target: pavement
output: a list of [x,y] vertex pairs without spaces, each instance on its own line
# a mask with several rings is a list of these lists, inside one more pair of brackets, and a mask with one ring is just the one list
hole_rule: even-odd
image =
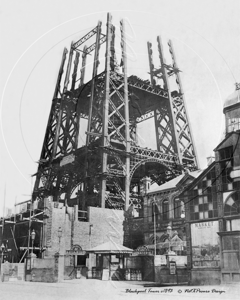
[[26,282],[17,281],[13,282],[0,282],[0,300],[41,300],[62,300],[60,299],[69,300],[87,300],[91,299],[95,300],[109,299],[113,300],[118,299],[156,299],[161,297],[161,300],[176,299],[187,299],[191,300],[206,299],[239,299],[240,289],[240,284],[233,284],[213,286],[171,286],[157,287],[155,283],[144,282],[140,281],[105,281],[93,279],[75,279],[73,280],[67,280],[60,283]]

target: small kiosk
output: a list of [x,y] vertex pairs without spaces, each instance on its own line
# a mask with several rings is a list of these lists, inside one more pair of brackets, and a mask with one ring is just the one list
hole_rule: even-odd
[[96,267],[92,267],[92,278],[96,278],[104,280],[124,280],[125,266],[125,257],[129,256],[133,251],[133,250],[122,245],[116,243],[111,241],[105,243],[91,249],[86,252],[96,254]]

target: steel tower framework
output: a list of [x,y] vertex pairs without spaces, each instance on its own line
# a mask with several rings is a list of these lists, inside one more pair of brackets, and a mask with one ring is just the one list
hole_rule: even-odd
[[[68,205],[78,204],[80,209],[85,210],[87,206],[97,206],[118,209],[127,209],[130,203],[140,208],[140,200],[133,192],[135,187],[139,185],[142,177],[149,176],[154,181],[160,184],[166,182],[179,174],[186,168],[193,170],[197,168],[197,160],[184,100],[183,92],[172,44],[169,40],[169,50],[172,57],[172,65],[165,63],[161,38],[157,36],[157,41],[159,57],[159,65],[156,69],[153,64],[152,43],[147,43],[150,71],[150,81],[127,75],[127,59],[125,29],[124,20],[120,21],[121,41],[121,64],[118,66],[115,51],[115,27],[112,23],[112,18],[109,13],[107,19],[106,33],[102,34],[102,23],[98,22],[97,26],[76,42],[72,42],[69,53],[65,48],[63,53],[40,159],[33,194],[33,200],[37,199],[41,201],[48,196],[53,196],[53,200],[57,202],[61,201]],[[157,150],[139,147],[137,139],[137,124],[150,118],[154,118],[157,146]],[[81,119],[86,119],[88,123],[87,128],[85,145],[78,147]],[[94,52],[92,78],[89,82],[84,83],[85,75],[87,68],[87,58]],[[100,47],[106,43],[105,62],[105,69],[102,73],[98,71]],[[169,81],[169,77],[176,79],[177,89],[171,92]],[[86,44],[93,39],[95,39],[91,46]]]

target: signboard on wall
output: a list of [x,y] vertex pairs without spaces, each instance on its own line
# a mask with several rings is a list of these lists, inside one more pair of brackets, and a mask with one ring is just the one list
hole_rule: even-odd
[[147,246],[139,246],[137,249],[132,252],[132,256],[139,256],[143,255],[141,256],[153,255],[153,250],[148,248]]
[[165,265],[167,264],[166,257],[165,255],[156,255],[154,258],[154,265],[157,266]]
[[220,266],[220,251],[218,234],[219,228],[218,221],[210,221],[208,222],[200,222],[192,224],[191,225],[192,250],[192,260],[193,268],[215,268]]
[[103,269],[102,274],[102,280],[104,281],[105,280],[109,280],[109,269]]
[[176,273],[176,262],[174,261],[175,262],[172,261],[170,262],[169,263],[169,270],[171,275],[175,275]]
[[75,255],[86,255],[86,251],[82,250],[81,246],[77,244],[76,244],[72,246],[71,250],[66,250],[66,254]]

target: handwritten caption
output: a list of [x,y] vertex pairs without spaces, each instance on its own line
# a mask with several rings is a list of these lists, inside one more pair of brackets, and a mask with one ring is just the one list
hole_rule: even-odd
[[226,291],[222,290],[211,289],[207,290],[198,288],[192,288],[185,289],[187,288],[182,289],[178,289],[174,290],[170,288],[166,289],[167,288],[162,289],[150,288],[147,288],[143,289],[126,289],[125,292],[127,293],[144,294],[169,294],[173,292],[176,292],[180,294],[192,293],[213,293],[221,295],[223,293]]

